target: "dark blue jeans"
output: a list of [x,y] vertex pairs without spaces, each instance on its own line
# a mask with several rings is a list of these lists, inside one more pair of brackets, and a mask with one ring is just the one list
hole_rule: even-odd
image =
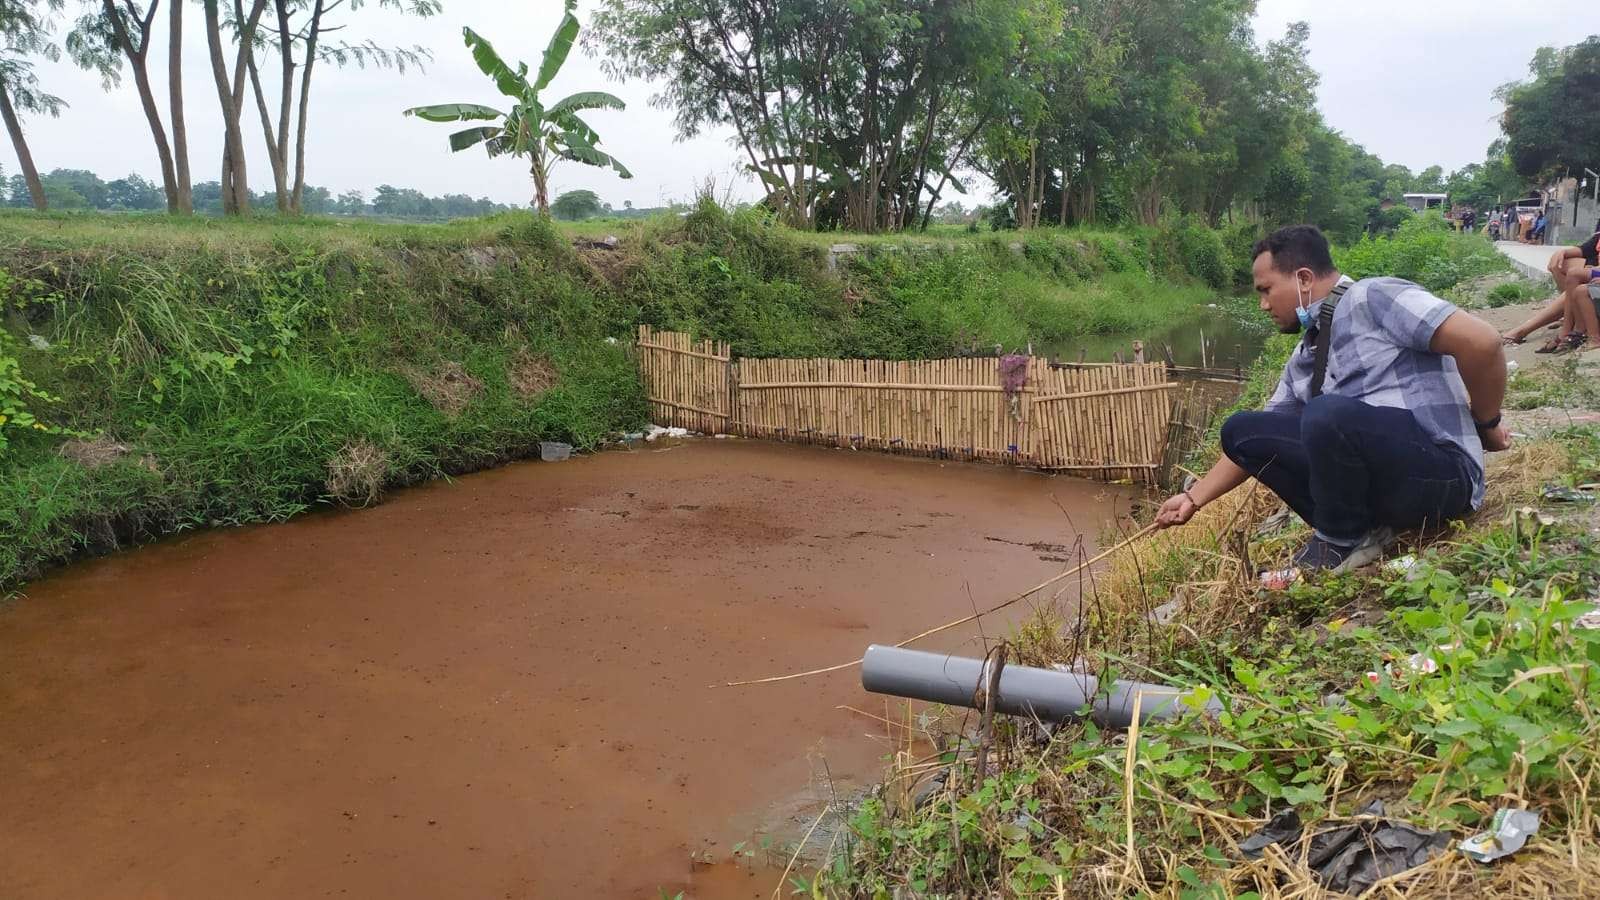
[[1345,545],[1356,543],[1377,525],[1405,529],[1440,524],[1469,512],[1472,493],[1471,462],[1462,452],[1434,443],[1407,410],[1372,406],[1346,397],[1325,394],[1309,402],[1300,413],[1242,412],[1227,419],[1220,434],[1224,454],[1279,496],[1325,539]]

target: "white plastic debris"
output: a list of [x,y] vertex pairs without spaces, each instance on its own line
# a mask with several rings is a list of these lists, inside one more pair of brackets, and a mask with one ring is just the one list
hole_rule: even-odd
[[1465,840],[1459,845],[1459,849],[1467,856],[1481,863],[1488,863],[1510,855],[1521,849],[1538,829],[1540,822],[1539,811],[1500,809],[1494,814],[1488,830]]
[[[1398,679],[1409,673],[1427,675],[1436,673],[1440,666],[1435,654],[1451,652],[1459,648],[1458,642],[1437,646],[1434,651],[1415,653],[1406,658],[1402,664],[1387,666],[1388,674],[1393,678]],[[1382,672],[1370,671],[1364,674],[1368,682],[1375,685],[1382,680]]]
[[644,440],[652,442],[662,437],[673,438],[679,438],[686,437],[689,433],[688,429],[677,427],[664,427],[656,425],[650,425],[644,436]]
[[1519,363],[1515,360],[1508,360],[1506,368],[1508,376],[1514,374],[1519,370]]
[[1417,564],[1417,558],[1413,555],[1409,555],[1392,559],[1384,565],[1384,570],[1398,574],[1409,572]]
[[40,351],[48,351],[51,345],[43,336],[31,333],[28,336],[28,341],[33,348]]

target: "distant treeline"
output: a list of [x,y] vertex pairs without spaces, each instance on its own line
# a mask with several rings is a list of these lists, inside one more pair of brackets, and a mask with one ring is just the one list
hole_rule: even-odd
[[[329,188],[307,185],[303,195],[303,210],[305,214],[419,220],[442,220],[482,216],[522,208],[464,194],[429,196],[418,190],[381,184],[369,198],[363,191],[351,190],[335,194]],[[63,210],[138,211],[163,211],[168,206],[162,186],[136,173],[108,181],[91,171],[79,169],[57,169],[41,176],[51,209]],[[220,216],[223,212],[221,184],[215,180],[193,185],[194,212]],[[6,189],[0,193],[0,206],[15,208],[32,207],[27,184],[21,174],[14,174],[0,182]],[[662,209],[614,209],[601,202],[593,214],[626,218],[651,216]],[[273,193],[255,193],[257,212],[273,210]]]

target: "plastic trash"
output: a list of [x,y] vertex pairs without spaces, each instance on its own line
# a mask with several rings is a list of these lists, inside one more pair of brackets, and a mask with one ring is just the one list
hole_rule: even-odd
[[540,454],[540,460],[547,462],[565,461],[569,459],[573,448],[570,444],[546,441],[539,444]]
[[1544,486],[1541,491],[1541,496],[1547,500],[1559,502],[1590,502],[1596,499],[1596,495],[1592,491],[1581,488],[1568,487],[1563,485],[1552,483]]
[[1408,572],[1417,564],[1417,558],[1413,555],[1408,555],[1391,560],[1384,565],[1384,569],[1389,572],[1399,574]]
[[1517,852],[1538,829],[1540,822],[1539,811],[1500,809],[1494,814],[1488,830],[1475,835],[1461,842],[1458,848],[1467,856],[1481,863],[1489,863]]
[[1287,569],[1264,571],[1260,573],[1259,580],[1261,586],[1265,589],[1271,591],[1283,591],[1300,579],[1301,572],[1296,568],[1287,568]]
[[[1447,849],[1450,841],[1449,833],[1422,829],[1402,821],[1385,819],[1382,800],[1375,800],[1360,811],[1359,815],[1365,817],[1351,824],[1331,827],[1313,834],[1306,850],[1305,860],[1322,887],[1330,891],[1361,895],[1378,881],[1424,864]],[[1291,860],[1299,855],[1292,847],[1302,841],[1303,829],[1298,815],[1292,808],[1280,813],[1259,830],[1246,837],[1238,846],[1247,859],[1258,859],[1267,846],[1275,843],[1283,846]]]
[[51,346],[47,339],[38,334],[30,333],[28,336],[28,343],[35,349],[41,351],[48,351]]
[[[1441,668],[1435,654],[1451,652],[1459,648],[1458,642],[1437,646],[1434,651],[1416,653],[1407,657],[1403,663],[1387,666],[1391,678],[1399,679],[1409,673],[1427,675],[1436,673]],[[1366,673],[1366,679],[1374,685],[1378,684],[1382,677],[1381,673],[1373,671]]]

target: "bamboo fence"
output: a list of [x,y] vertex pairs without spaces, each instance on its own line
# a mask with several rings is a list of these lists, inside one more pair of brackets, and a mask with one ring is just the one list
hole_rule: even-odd
[[733,369],[728,343],[694,340],[688,334],[656,331],[648,326],[639,326],[637,346],[639,364],[644,375],[653,422],[708,434],[727,433],[733,430],[732,414],[734,397],[731,388]]
[[1055,368],[1042,358],[1028,357],[1026,381],[1019,391],[1008,392],[1002,384],[998,358],[968,358],[914,361],[819,359],[732,359],[727,344],[692,341],[688,335],[639,328],[639,360],[656,422],[699,431],[949,458],[990,460],[1072,472],[1088,477],[1153,482],[1163,466],[1172,409],[1164,363]]

